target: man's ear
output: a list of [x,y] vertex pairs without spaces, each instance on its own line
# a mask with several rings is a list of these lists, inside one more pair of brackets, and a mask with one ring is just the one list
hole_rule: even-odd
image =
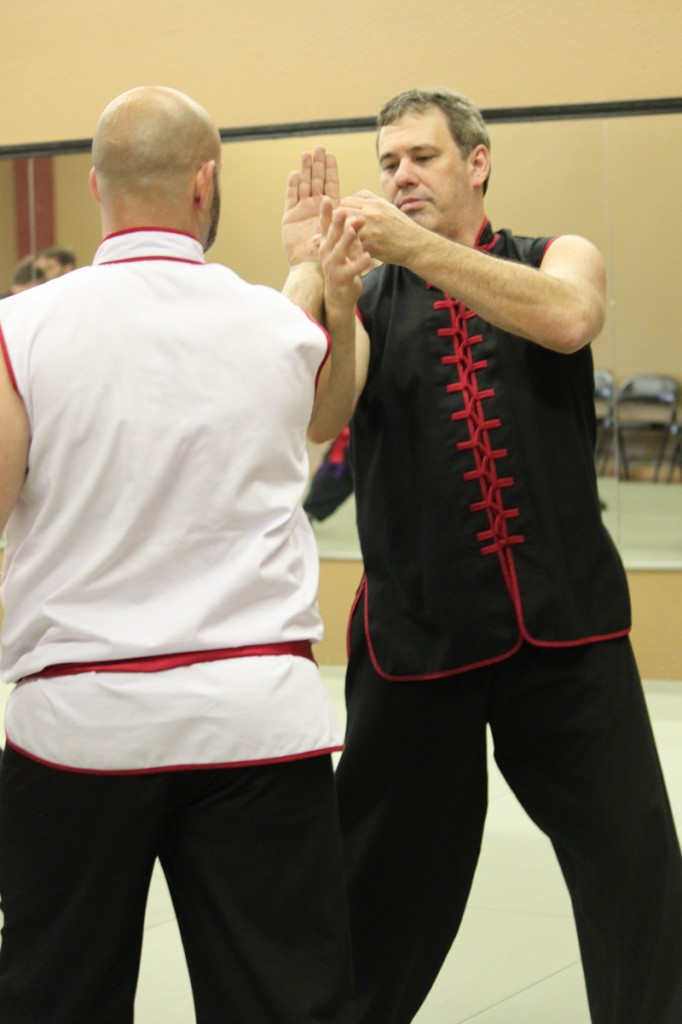
[[91,193],[96,201],[101,204],[99,188],[97,181],[96,174],[94,166],[90,171],[89,178],[89,186]]
[[490,171],[490,155],[486,146],[479,143],[469,155],[469,164],[471,169],[472,179],[472,183],[476,186],[483,186],[489,177]]
[[215,160],[210,160],[200,166],[195,176],[195,201],[201,210],[205,210],[209,205],[211,194],[211,190],[216,162]]

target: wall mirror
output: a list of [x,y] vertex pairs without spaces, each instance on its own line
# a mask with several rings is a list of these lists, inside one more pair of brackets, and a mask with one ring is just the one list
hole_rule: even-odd
[[[488,116],[492,141],[492,177],[486,206],[494,227],[509,227],[522,234],[579,233],[593,239],[606,258],[609,277],[608,319],[604,330],[593,346],[595,367],[604,372],[616,391],[629,377],[662,374],[682,384],[682,306],[679,301],[678,239],[682,236],[682,205],[677,194],[682,176],[682,115],[678,109],[622,112],[617,116],[539,117],[506,121]],[[246,279],[280,288],[287,271],[280,247],[280,222],[287,172],[297,166],[301,151],[320,141],[338,156],[344,194],[364,187],[380,192],[372,131],[365,125],[354,129],[287,132],[266,137],[243,137],[224,132],[221,229],[208,260],[225,262]],[[682,568],[682,401],[668,433],[616,430],[609,400],[599,406],[605,417],[597,458],[604,517],[628,568]],[[17,258],[20,218],[40,219],[45,187],[44,162],[48,161],[52,242],[75,250],[80,265],[89,263],[100,239],[99,212],[88,191],[89,154],[86,142],[54,147],[47,153],[15,154],[6,146],[0,158],[0,291],[6,291]],[[322,557],[349,558],[358,557],[352,496],[329,518],[315,525]],[[28,188],[17,206],[17,163],[22,162]],[[31,247],[40,246],[35,222],[23,229]],[[669,415],[670,407],[663,404],[656,414]],[[622,424],[626,414],[619,405],[616,414]],[[321,449],[312,452],[313,461],[320,459]]]

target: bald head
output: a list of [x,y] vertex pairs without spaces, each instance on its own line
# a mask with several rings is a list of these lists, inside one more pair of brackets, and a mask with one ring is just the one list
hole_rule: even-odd
[[[220,162],[220,136],[210,117],[202,107],[186,95],[171,88],[155,86],[135,88],[114,99],[103,111],[96,128],[92,152],[96,182],[95,193],[102,206],[104,219],[141,219],[151,226],[155,225],[149,218],[156,217],[156,226],[168,226],[168,220],[187,216],[186,206],[195,191],[195,176],[202,166]],[[179,223],[178,228],[187,230]]]

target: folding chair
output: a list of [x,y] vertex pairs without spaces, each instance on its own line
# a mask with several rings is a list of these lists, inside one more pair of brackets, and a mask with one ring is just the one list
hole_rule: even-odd
[[669,442],[673,436],[680,391],[679,382],[672,376],[660,374],[640,374],[629,377],[621,384],[616,393],[615,404],[615,425],[620,463],[623,479],[629,479],[631,466],[636,461],[650,463],[653,469],[653,479],[657,482]]

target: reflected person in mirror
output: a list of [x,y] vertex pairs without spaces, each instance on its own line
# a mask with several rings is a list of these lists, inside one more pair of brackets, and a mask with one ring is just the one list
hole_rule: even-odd
[[46,278],[43,270],[37,264],[31,255],[24,257],[18,261],[13,270],[11,283],[8,291],[0,296],[0,298],[5,298],[11,295],[17,294],[44,282]]
[[43,272],[46,280],[50,280],[76,269],[77,262],[75,252],[60,246],[50,246],[41,250],[36,258],[36,264]]

